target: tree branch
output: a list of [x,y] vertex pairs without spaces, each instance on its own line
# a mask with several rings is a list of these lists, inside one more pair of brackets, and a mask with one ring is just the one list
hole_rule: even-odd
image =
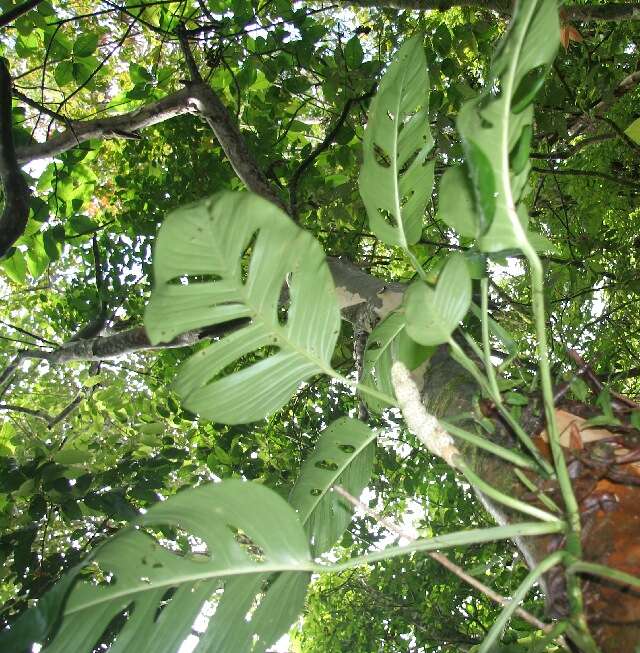
[[258,166],[243,137],[225,106],[216,93],[206,83],[195,83],[158,101],[150,103],[131,112],[103,119],[80,121],[74,121],[72,127],[44,142],[24,146],[18,149],[17,158],[20,165],[34,160],[59,154],[91,139],[117,138],[128,137],[138,130],[186,113],[199,113],[211,128],[228,158],[235,172],[248,189],[272,202],[284,210],[286,208]]
[[[635,88],[640,82],[640,69],[626,76],[616,87],[611,94],[607,95],[590,110],[589,114],[583,114],[572,123],[568,129],[568,134],[572,137],[574,137],[594,124],[592,116],[596,118],[601,118],[608,109],[621,97]],[[637,18],[640,18],[640,10],[639,8]],[[588,7],[593,9],[596,7]]]
[[55,156],[71,149],[82,143],[93,139],[120,138],[128,136],[140,129],[160,123],[175,117],[192,111],[189,102],[192,94],[190,89],[185,88],[162,99],[143,106],[133,111],[106,118],[82,121],[72,120],[73,127],[66,130],[41,143],[34,143],[17,148],[17,160],[20,165],[42,158]]
[[[364,7],[389,7],[393,8],[426,11],[445,11],[454,7],[468,7],[496,12],[503,15],[511,15],[512,3],[508,0],[346,0],[343,4]],[[607,3],[600,5],[571,5],[563,7],[563,16],[568,20],[581,21],[585,22],[596,20],[613,21],[636,20],[640,19],[640,3]]]
[[10,248],[23,233],[28,220],[30,197],[30,190],[20,170],[17,160],[13,137],[12,102],[12,83],[7,63],[4,58],[0,58],[0,177],[2,182],[4,197],[4,208],[0,217],[0,257],[4,256]]
[[299,217],[298,200],[298,188],[299,182],[303,174],[313,163],[318,156],[332,144],[337,134],[345,122],[354,103],[361,101],[370,97],[375,93],[375,85],[369,92],[357,98],[349,98],[346,102],[338,118],[321,143],[318,144],[300,164],[293,174],[289,184],[290,208],[291,217],[297,222]]
[[541,174],[577,176],[589,177],[603,180],[640,190],[640,184],[633,180],[620,177],[606,173],[595,171],[576,169],[561,168],[557,169],[533,167],[532,166],[531,171]]
[[12,8],[4,13],[0,17],[0,28],[5,27],[18,18],[37,6],[42,0],[27,0],[22,4]]

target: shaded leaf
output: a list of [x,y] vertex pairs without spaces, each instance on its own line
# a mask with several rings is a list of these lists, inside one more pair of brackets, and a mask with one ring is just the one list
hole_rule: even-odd
[[438,345],[446,342],[467,312],[471,303],[471,281],[466,262],[463,256],[455,254],[449,257],[439,276],[435,289],[423,282],[414,282],[405,294],[407,329],[409,336],[417,342],[426,345]]
[[[93,557],[93,569],[99,569],[102,578],[111,579],[98,584],[85,576],[72,588],[63,610],[64,621],[45,651],[49,653],[67,652],[88,653],[99,643],[101,634],[117,615],[123,615],[115,640],[109,649],[113,653],[136,650],[173,653],[179,650],[206,602],[217,601],[217,607],[200,638],[195,652],[214,651],[221,653],[259,653],[266,650],[287,628],[302,608],[311,565],[305,534],[293,510],[275,493],[260,485],[231,480],[186,490],[154,506],[136,520],[136,528],[127,529],[103,545]],[[159,526],[179,528],[202,542],[202,552],[180,555],[163,545],[148,532]],[[25,643],[42,639],[42,634],[49,632],[55,611],[40,615],[45,622],[33,633],[23,633]],[[52,591],[60,595],[68,581],[66,577]],[[293,572],[272,577],[279,571]],[[44,606],[51,605],[47,594]]]

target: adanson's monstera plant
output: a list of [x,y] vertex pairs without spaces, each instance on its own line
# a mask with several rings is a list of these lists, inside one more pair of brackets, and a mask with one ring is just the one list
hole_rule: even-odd
[[[564,568],[571,612],[548,633],[549,642],[563,634],[584,651],[597,651],[584,619],[579,572],[586,571],[640,587],[640,580],[582,561],[579,515],[556,427],[545,331],[542,266],[536,252],[545,240],[527,230],[528,217],[523,198],[527,183],[534,99],[556,52],[559,30],[556,0],[530,0],[518,3],[509,29],[497,49],[485,90],[464,105],[456,123],[465,148],[465,163],[448,168],[439,185],[439,216],[461,236],[474,239],[476,256],[512,249],[525,256],[530,274],[542,390],[553,463],[544,459],[502,400],[490,352],[489,331],[499,329],[487,314],[487,277],[480,279],[481,306],[472,305],[472,281],[467,256],[451,255],[436,276],[423,270],[411,248],[420,238],[426,205],[431,201],[434,179],[433,143],[428,124],[429,80],[420,34],[405,43],[385,73],[370,110],[359,186],[372,231],[386,244],[404,252],[415,267],[417,279],[406,291],[403,303],[371,332],[365,356],[365,370],[357,390],[373,411],[399,406],[409,428],[429,450],[460,471],[485,497],[527,517],[527,521],[425,539],[333,565],[317,559],[339,539],[350,522],[352,507],[332,489],[337,485],[357,497],[371,479],[376,433],[357,419],[343,418],[330,425],[320,436],[287,501],[263,486],[234,479],[186,490],[158,504],[98,548],[21,619],[5,638],[4,651],[26,650],[39,641],[47,653],[90,653],[110,624],[120,616],[110,652],[177,652],[199,614],[216,606],[195,650],[231,653],[263,652],[283,634],[301,611],[311,573],[339,571],[386,558],[499,539],[564,533],[565,546],[538,562],[503,611],[478,651],[491,651],[512,613],[534,583],[552,567]],[[178,371],[175,387],[187,409],[216,422],[234,424],[258,421],[282,407],[305,381],[322,374],[356,386],[331,368],[341,318],[330,271],[319,243],[270,202],[248,193],[225,193],[170,213],[160,230],[155,251],[155,286],[146,314],[146,328],[152,342],[166,342],[191,329],[220,325],[222,336],[193,355]],[[474,378],[521,440],[521,447],[508,449],[428,415],[409,373],[443,343]],[[472,445],[519,469],[558,481],[565,509],[548,501],[540,508],[493,489],[475,473],[464,452]],[[161,537],[165,526],[185,532],[201,543],[193,556],[177,556]],[[452,336],[471,307],[482,320],[483,343]]]

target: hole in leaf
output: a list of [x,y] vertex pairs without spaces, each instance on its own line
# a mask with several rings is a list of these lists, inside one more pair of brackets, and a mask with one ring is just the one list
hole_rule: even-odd
[[380,216],[391,226],[395,228],[398,226],[398,223],[394,216],[388,211],[384,209],[378,209]]
[[[195,561],[210,560],[210,554],[205,541],[189,532],[178,528],[163,525],[158,527],[156,532],[151,528],[140,528],[139,530],[152,539],[157,546],[172,554]],[[147,565],[153,568],[161,568],[164,564],[152,558],[143,557],[140,561],[141,565]]]
[[127,621],[131,616],[135,609],[135,604],[131,603],[113,617],[94,644],[92,650],[97,651],[110,649],[117,639],[118,634],[122,631]]
[[256,247],[260,232],[258,229],[257,231],[253,233],[247,245],[244,250],[242,257],[242,279],[243,283],[246,282],[248,268],[250,263],[251,257]]
[[277,311],[278,321],[281,326],[286,326],[288,319],[288,313],[291,302],[290,286],[292,285],[292,279],[291,276],[282,283]]
[[170,285],[190,285],[198,283],[208,283],[220,281],[222,277],[220,275],[211,273],[212,274],[182,275],[172,279],[167,283]]
[[154,617],[154,622],[157,622],[158,619],[163,610],[165,609],[172,599],[174,595],[177,590],[177,587],[169,587],[165,592],[161,598],[158,604]]
[[329,471],[334,471],[338,469],[338,464],[332,461],[324,459],[315,463],[315,467]]
[[315,488],[311,490],[310,493],[312,496],[319,496],[322,494],[322,490],[317,488]]
[[354,453],[355,449],[356,448],[352,445],[344,444],[340,444],[338,445],[339,449],[348,454]]
[[84,567],[80,573],[81,577],[86,581],[94,585],[101,586],[108,586],[113,585],[116,581],[115,575],[109,570],[102,569],[95,560],[88,565]]
[[265,554],[263,549],[248,535],[243,531],[228,523],[227,526],[232,532],[235,540],[243,551],[255,562],[260,563],[265,562]]
[[376,144],[374,144],[374,157],[377,164],[388,169],[391,165],[391,159],[389,155],[380,147]]

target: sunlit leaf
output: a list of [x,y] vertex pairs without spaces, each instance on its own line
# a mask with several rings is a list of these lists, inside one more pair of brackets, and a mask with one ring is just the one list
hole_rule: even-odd
[[431,195],[433,182],[433,163],[427,163],[426,158],[433,145],[428,120],[429,81],[421,35],[406,42],[397,54],[381,81],[377,94],[371,104],[364,140],[363,163],[359,180],[359,186],[373,232],[387,244],[407,247],[420,239],[425,208]]
[[352,510],[345,500],[330,490],[334,484],[342,486],[353,495],[358,497],[370,478],[375,454],[375,433],[363,423],[355,419],[341,418],[333,423],[322,432],[311,455],[305,460],[299,476],[289,498],[289,502],[298,512],[299,517],[309,535],[313,554],[317,555],[329,549],[340,537],[351,521]]
[[[321,248],[312,236],[295,225],[282,211],[266,200],[248,193],[225,193],[175,211],[167,217],[158,236],[154,261],[155,287],[145,315],[145,325],[152,342],[168,342],[183,332],[233,321],[249,322],[192,356],[179,370],[175,386],[188,409],[210,419],[232,424],[258,420],[278,409],[292,396],[301,382],[321,372],[330,372],[330,361],[339,331],[340,317],[331,276]],[[261,359],[231,373],[225,373],[227,367],[254,352],[261,354]],[[290,306],[285,316],[278,305],[287,278]],[[245,251],[248,260],[246,272],[243,266]]]

